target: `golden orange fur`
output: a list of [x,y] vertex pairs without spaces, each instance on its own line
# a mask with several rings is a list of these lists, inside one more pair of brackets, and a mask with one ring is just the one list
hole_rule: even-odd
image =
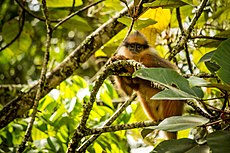
[[[115,77],[116,81],[118,85],[127,95],[131,95],[135,91],[139,98],[142,106],[148,118],[155,121],[159,121],[171,116],[182,115],[184,103],[182,101],[170,100],[151,100],[150,98],[157,93],[161,91],[151,87],[151,82],[141,79],[137,78],[125,77]],[[141,63],[147,67],[158,67],[169,68],[173,69],[177,71],[177,67],[168,61],[158,56],[154,49],[148,45],[148,43],[144,36],[138,31],[129,36],[124,42],[122,46],[119,49],[117,55],[113,59],[121,60],[122,59],[131,59]],[[168,131],[167,136],[168,139],[176,139],[177,135],[176,133],[169,133]]]

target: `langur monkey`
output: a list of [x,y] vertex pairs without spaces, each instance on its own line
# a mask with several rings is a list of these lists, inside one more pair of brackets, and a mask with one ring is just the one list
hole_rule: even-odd
[[[151,87],[151,82],[149,81],[138,78],[125,77],[119,76],[115,76],[115,81],[120,88],[129,96],[135,91],[139,98],[144,111],[148,118],[154,121],[160,121],[168,117],[182,115],[183,108],[184,102],[177,100],[151,100],[150,98],[161,90]],[[156,51],[151,47],[149,45],[144,35],[137,31],[127,37],[122,44],[118,50],[117,54],[111,60],[124,60],[131,59],[141,63],[147,67],[156,67],[169,68],[173,69],[177,72],[177,67],[165,59],[164,59],[157,55]],[[167,132],[166,135],[167,139],[177,139],[177,132]],[[135,70],[131,70],[131,73]],[[126,70],[129,71],[130,73],[130,70]]]

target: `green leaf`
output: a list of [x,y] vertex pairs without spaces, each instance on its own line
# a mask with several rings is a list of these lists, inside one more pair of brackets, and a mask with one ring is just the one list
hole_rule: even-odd
[[[171,69],[163,68],[145,68],[137,71],[132,75],[135,77],[137,77],[154,82],[156,82],[162,84],[171,90],[173,91],[166,91],[167,95],[170,96],[169,93],[174,94],[169,98],[175,97],[179,98],[181,95],[181,98],[186,98],[187,95],[188,97],[188,99],[193,98],[198,98],[199,100],[200,93],[196,93],[196,90],[194,90],[189,86],[189,82],[185,78],[180,75],[175,71]],[[175,87],[175,86],[178,88],[177,90]],[[167,98],[166,96],[165,98]]]
[[81,17],[76,15],[77,16],[75,16],[61,25],[62,26],[68,29],[72,29],[73,27],[74,26],[77,30],[87,32],[87,31],[91,31],[92,29],[92,28],[85,19]]
[[118,17],[117,21],[124,24],[125,25],[129,27],[131,25],[132,19],[131,17],[124,17],[126,16],[119,18]]
[[189,83],[191,87],[200,86],[205,85],[211,83],[207,81],[202,78],[198,78],[198,77],[193,76],[189,78],[188,79]]
[[157,153],[189,153],[202,153],[210,151],[207,145],[200,145],[193,140],[192,139],[182,138],[184,139],[174,140],[169,140],[161,142],[160,144],[156,146],[156,148],[151,152],[156,151],[157,151]]
[[228,131],[217,131],[213,132],[207,136],[207,142],[210,147],[212,151],[212,153],[229,153],[230,151],[230,144],[229,146],[230,140],[230,132]]
[[141,133],[142,138],[144,138],[149,134],[155,130],[151,128],[146,128],[142,130]]
[[197,97],[182,91],[176,88],[172,88],[174,87],[171,88],[166,90],[164,90],[154,95],[151,99],[156,100],[181,100],[196,99]]
[[199,116],[172,116],[174,117],[170,117],[163,120],[158,126],[154,126],[154,129],[162,130],[170,132],[174,132],[194,127],[203,125],[209,122],[209,119]]
[[[13,51],[14,54],[19,54],[23,52],[27,51],[32,43],[31,36],[33,34],[33,30],[30,24],[27,24],[25,23],[23,30],[20,35],[21,36],[8,47]],[[4,23],[2,30],[2,35],[5,42],[8,43],[12,41],[16,36],[19,32],[19,24],[18,20],[14,19],[8,22]]]
[[221,43],[212,57],[212,61],[215,61],[221,68],[217,71],[217,75],[219,76],[222,81],[230,85],[230,76],[229,78],[230,74],[230,39],[228,39],[226,40]]
[[151,3],[144,3],[143,6],[144,7],[156,8],[160,7],[165,8],[176,8],[187,5],[189,4],[179,0],[174,1],[176,0],[157,0]]
[[143,28],[148,27],[150,25],[152,25],[157,23],[158,22],[154,20],[149,18],[141,18],[137,20],[134,25],[134,29],[139,30]]
[[[46,3],[47,1],[47,6],[50,7],[72,7],[73,3],[73,0],[64,0],[66,1],[60,0],[47,0]],[[79,6],[83,4],[82,0],[76,0],[75,3],[74,7]]]
[[205,55],[201,57],[198,63],[199,65],[201,62],[210,61],[211,59],[211,58],[215,52],[216,50],[209,52],[205,54]]
[[214,62],[210,61],[205,61],[205,65],[211,73],[214,73],[220,69],[220,66]]
[[[139,30],[146,27],[150,25],[156,24],[158,22],[154,20],[149,18],[141,18],[139,19],[136,21],[135,21],[134,25],[134,29],[137,30]],[[118,21],[124,24],[129,27],[131,25],[132,19],[133,18],[127,17],[122,17],[118,19]]]

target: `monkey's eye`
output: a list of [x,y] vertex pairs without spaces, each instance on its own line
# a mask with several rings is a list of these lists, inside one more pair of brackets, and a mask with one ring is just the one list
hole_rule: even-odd
[[129,50],[133,52],[135,52],[136,48],[136,45],[134,44],[129,44],[128,47]]
[[136,49],[139,53],[143,48],[142,45],[138,44],[136,45]]

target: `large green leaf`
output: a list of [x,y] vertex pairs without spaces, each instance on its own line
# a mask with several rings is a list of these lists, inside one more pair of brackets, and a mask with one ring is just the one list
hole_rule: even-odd
[[154,126],[154,129],[164,130],[166,131],[173,132],[182,130],[199,126],[203,125],[209,122],[209,119],[205,118],[201,116],[172,116],[174,117],[170,117],[163,120],[158,126]]
[[230,85],[230,39],[223,41],[219,46],[212,57],[212,61],[215,61],[221,68],[217,71],[217,75],[219,76],[222,81]]
[[[181,97],[183,99],[185,99],[187,96],[187,99],[196,98],[202,98],[199,96],[201,96],[200,92],[201,91],[197,92],[199,90],[194,90],[194,88],[191,88],[188,81],[183,77],[180,75],[175,71],[171,69],[163,68],[145,68],[137,71],[132,75],[135,77],[137,77],[154,82],[156,82],[162,84],[171,90],[167,91],[162,92],[164,93],[157,93],[159,94],[166,94],[164,95],[160,95],[166,99],[169,98],[173,99]],[[175,86],[178,88],[177,90],[175,87]],[[154,96],[157,96],[157,94],[156,95]]]
[[207,145],[199,145],[199,144],[195,142],[195,140],[183,138],[184,139],[174,140],[169,140],[161,142],[152,152],[163,153],[204,153],[208,152],[209,149]]
[[197,97],[182,91],[176,88],[172,88],[174,87],[171,88],[167,90],[164,90],[154,95],[151,99],[156,100],[181,100],[196,99]]
[[186,3],[180,0],[175,0],[177,1],[173,0],[157,0],[151,3],[144,3],[143,6],[146,7],[156,8],[160,7],[165,8],[176,8],[186,5],[188,5],[188,3]]
[[[149,18],[140,18],[139,20],[138,18],[134,24],[134,28],[135,30],[139,30],[146,27],[150,25],[156,24],[158,22],[154,20]],[[122,17],[118,19],[118,21],[124,24],[129,27],[131,25],[132,19],[133,18],[127,17]]]
[[229,153],[230,151],[230,132],[228,131],[216,131],[212,133],[207,136],[207,142],[210,147],[212,151],[212,153]]

